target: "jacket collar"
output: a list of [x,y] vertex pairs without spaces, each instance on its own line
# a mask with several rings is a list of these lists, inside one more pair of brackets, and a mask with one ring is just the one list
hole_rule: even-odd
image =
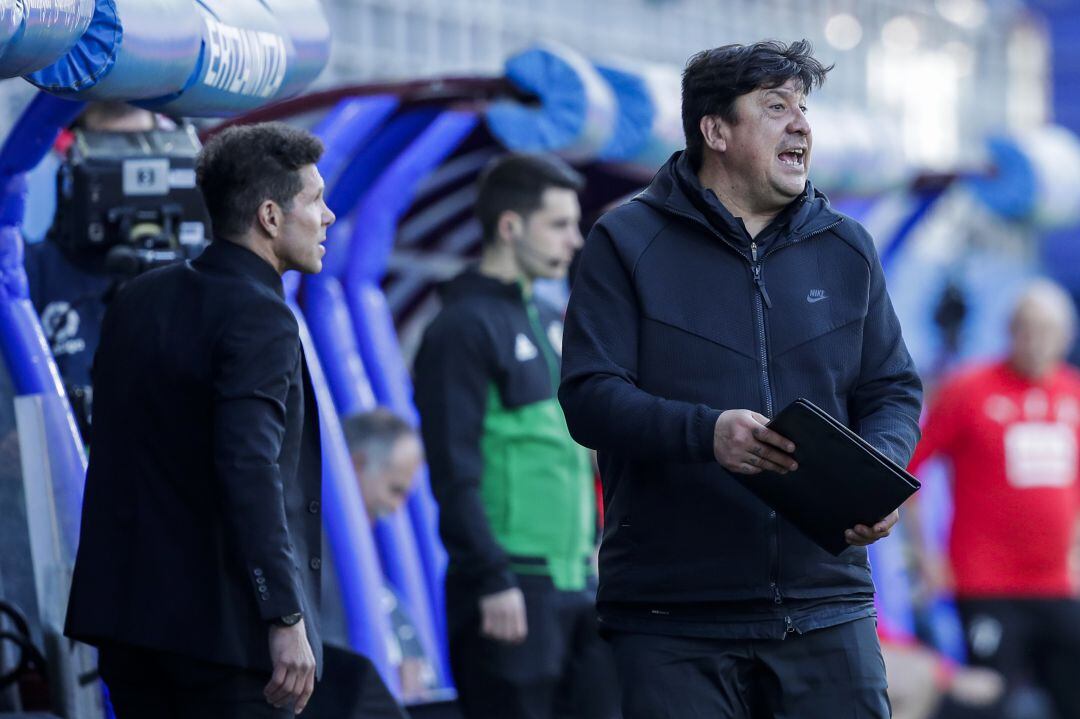
[[[746,246],[745,231],[740,220],[733,216],[711,190],[703,187],[682,150],[674,154],[657,173],[647,189],[634,198],[662,211],[696,221],[709,227],[724,238],[740,247]],[[781,237],[780,242],[794,242],[842,220],[843,216],[832,210],[827,197],[815,189],[808,179],[802,194],[785,208],[771,226],[779,221],[787,226],[787,237]]]
[[481,295],[511,299],[520,301],[524,297],[522,285],[518,282],[507,282],[482,274],[478,269],[477,265],[471,265],[455,277],[439,286],[440,295],[444,302],[451,302],[465,297]]
[[218,239],[211,242],[193,262],[194,265],[245,277],[265,286],[272,290],[283,299],[285,297],[282,278],[270,264],[250,250],[236,243],[226,240]]

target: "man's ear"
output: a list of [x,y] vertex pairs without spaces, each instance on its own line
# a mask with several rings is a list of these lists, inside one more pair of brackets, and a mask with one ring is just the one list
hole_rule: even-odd
[[699,122],[699,128],[703,138],[704,145],[710,149],[717,152],[725,152],[728,140],[729,126],[719,115],[704,115]]
[[272,200],[267,199],[260,204],[257,211],[257,220],[260,226],[266,234],[273,238],[277,237],[281,230],[283,218],[283,214],[279,205]]
[[524,234],[524,223],[520,214],[514,211],[508,210],[501,213],[498,219],[496,227],[496,240],[501,243],[513,241]]

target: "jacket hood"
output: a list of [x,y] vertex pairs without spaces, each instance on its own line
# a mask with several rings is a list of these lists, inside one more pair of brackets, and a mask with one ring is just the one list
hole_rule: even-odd
[[[702,186],[684,151],[677,151],[659,170],[647,188],[632,200],[644,203],[661,212],[700,221],[741,246],[745,244],[745,234],[740,222],[728,211],[712,191]],[[815,189],[808,179],[803,193],[782,212],[791,214],[787,223],[788,233],[794,241],[843,220],[843,216],[832,209],[825,194]]]

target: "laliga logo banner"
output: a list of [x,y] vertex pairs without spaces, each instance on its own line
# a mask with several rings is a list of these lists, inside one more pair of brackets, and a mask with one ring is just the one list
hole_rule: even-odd
[[329,56],[330,30],[318,0],[26,0],[16,3],[4,2],[0,14],[0,77],[20,75],[47,92],[71,100],[132,100],[148,108],[188,116],[221,116],[241,113],[297,93],[323,71]]

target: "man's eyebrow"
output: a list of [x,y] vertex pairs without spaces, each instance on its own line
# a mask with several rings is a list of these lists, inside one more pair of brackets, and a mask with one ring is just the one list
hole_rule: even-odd
[[797,92],[793,90],[781,87],[780,87],[766,89],[763,93],[763,97],[766,97],[771,94],[778,94],[786,97],[797,96],[805,98],[801,92]]

